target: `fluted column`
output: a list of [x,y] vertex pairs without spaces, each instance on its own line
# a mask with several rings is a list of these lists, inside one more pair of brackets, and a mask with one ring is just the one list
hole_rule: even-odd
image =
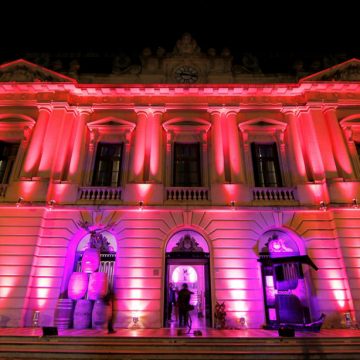
[[211,130],[212,148],[211,155],[212,172],[211,181],[213,183],[225,183],[225,165],[224,161],[223,140],[222,134],[221,113],[219,110],[209,110],[211,117],[211,121],[212,125]]
[[21,177],[27,178],[36,177],[37,175],[42,153],[43,149],[43,145],[46,131],[48,124],[51,112],[50,106],[44,105],[40,105],[39,108],[38,118],[33,132],[28,150],[26,156],[21,174]]
[[143,182],[144,168],[145,159],[146,139],[146,135],[147,119],[148,115],[146,111],[141,109],[136,111],[138,119],[137,124],[135,131],[134,150],[132,154],[131,169],[130,168],[129,180],[130,182],[141,183]]
[[83,171],[85,154],[86,130],[86,125],[92,112],[92,109],[80,109],[78,112],[77,122],[75,130],[75,136],[69,165],[68,176],[67,180],[74,183],[81,183],[81,175]]
[[99,137],[99,134],[97,129],[90,129],[89,137],[88,154],[87,158],[88,160],[86,163],[85,167],[84,180],[84,185],[86,186],[90,186],[91,184],[92,179],[91,178],[93,173],[93,169],[95,161],[95,150],[97,141]]
[[303,135],[306,141],[306,161],[308,162],[310,171],[312,173],[312,177],[311,181],[320,182],[324,181],[326,177],[325,168],[321,154],[321,150],[319,145],[319,141],[314,124],[315,119],[318,117],[318,109],[314,108],[315,109],[309,109],[300,113],[299,115],[301,124],[302,135]]
[[289,134],[289,145],[291,149],[292,156],[294,161],[293,162],[295,168],[294,171],[289,171],[292,175],[293,180],[295,184],[301,183],[305,183],[308,181],[306,167],[303,153],[301,143],[301,138],[299,132],[298,123],[298,119],[295,113],[295,110],[285,109],[283,111],[285,115],[288,124]]
[[336,113],[336,109],[333,107],[327,107],[323,111],[325,118],[329,131],[331,139],[331,143],[335,160],[337,170],[339,175],[345,179],[354,179],[355,177],[354,172],[349,155],[344,138],[343,133],[339,125]]
[[238,110],[230,110],[226,113],[226,117],[228,136],[229,152],[230,178],[231,183],[245,183],[245,170],[243,157],[242,150],[240,144],[240,136],[239,131],[236,120],[238,112]]
[[150,129],[148,137],[150,137],[151,145],[149,151],[149,156],[147,157],[149,161],[149,172],[148,177],[143,180],[158,183],[162,183],[163,159],[162,129],[161,122],[162,116],[164,111],[156,109],[156,110],[151,112],[148,118],[148,128]]

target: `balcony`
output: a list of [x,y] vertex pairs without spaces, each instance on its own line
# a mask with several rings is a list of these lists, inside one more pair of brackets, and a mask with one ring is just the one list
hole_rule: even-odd
[[81,201],[108,201],[121,201],[122,189],[121,187],[101,187],[94,186],[90,187],[80,187],[78,191],[78,200]]
[[264,205],[294,205],[298,204],[298,200],[296,190],[296,188],[274,187],[256,187],[252,189],[253,204]]
[[166,187],[166,201],[179,201],[192,203],[201,202],[209,202],[209,188],[205,187]]

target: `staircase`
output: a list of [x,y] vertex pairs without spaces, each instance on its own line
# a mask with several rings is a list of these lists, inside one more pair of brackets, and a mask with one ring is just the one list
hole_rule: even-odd
[[275,331],[267,331],[270,337],[250,337],[252,330],[227,330],[221,331],[212,329],[216,335],[196,337],[192,335],[174,336],[160,336],[157,329],[136,330],[126,335],[125,330],[118,330],[116,334],[108,335],[104,332],[93,330],[80,331],[82,335],[78,335],[74,330],[72,336],[61,335],[53,337],[19,336],[2,336],[0,330],[0,359],[4,360],[25,359],[87,359],[115,359],[138,360],[153,359],[190,360],[204,359],[208,360],[237,359],[342,359],[360,359],[360,330],[354,330],[350,333],[327,336],[319,336],[315,333],[303,335],[305,333],[298,334],[293,338],[280,338]]

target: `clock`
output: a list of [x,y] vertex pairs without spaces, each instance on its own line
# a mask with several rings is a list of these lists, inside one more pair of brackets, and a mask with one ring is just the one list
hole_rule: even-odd
[[198,73],[197,69],[191,66],[187,65],[182,65],[175,69],[175,80],[179,83],[189,84],[197,82],[198,78]]

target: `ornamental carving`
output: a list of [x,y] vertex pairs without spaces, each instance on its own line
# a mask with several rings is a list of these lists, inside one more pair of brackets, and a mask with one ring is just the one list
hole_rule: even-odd
[[192,237],[188,234],[181,238],[179,242],[177,242],[177,246],[172,249],[172,252],[203,252],[203,248],[199,246],[198,242]]
[[75,80],[42,67],[21,59],[7,64],[0,68],[0,82],[63,82],[75,82]]

